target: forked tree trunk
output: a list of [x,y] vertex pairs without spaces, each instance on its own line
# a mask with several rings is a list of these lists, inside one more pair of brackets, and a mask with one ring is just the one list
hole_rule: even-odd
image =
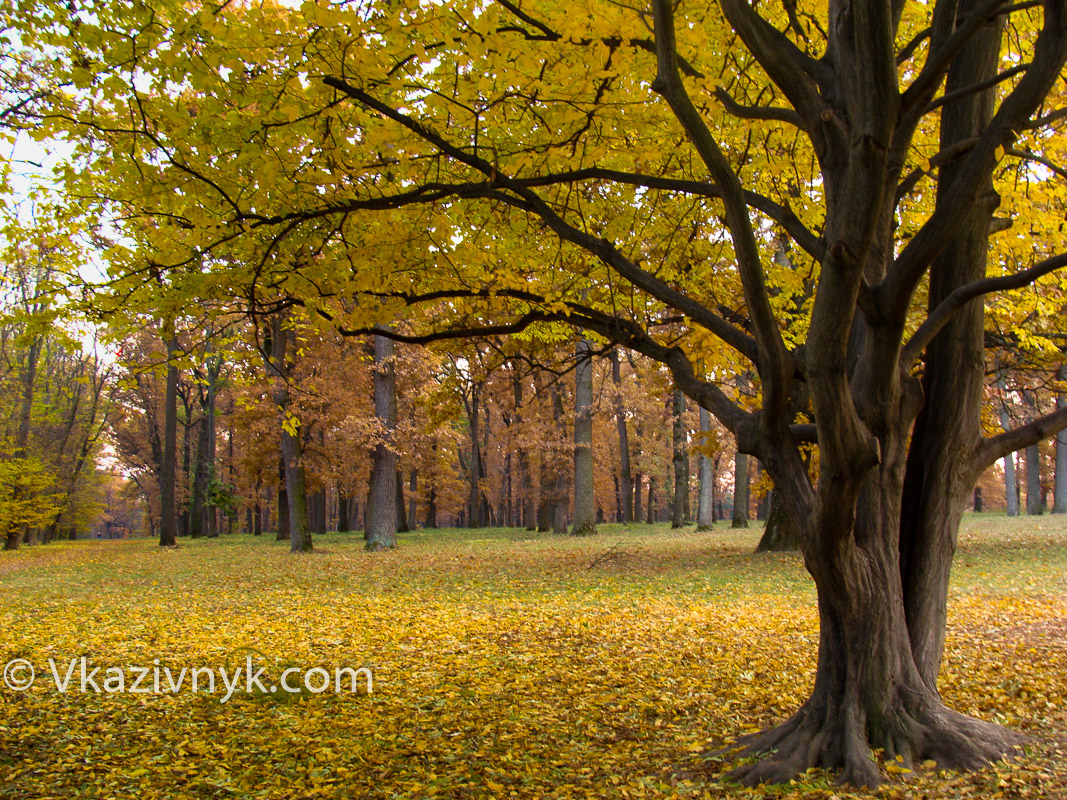
[[[735,770],[734,777],[747,783],[785,782],[810,767],[841,768],[841,782],[873,786],[881,781],[877,765],[870,757],[871,749],[882,749],[882,758],[912,764],[929,759],[946,769],[974,769],[1003,756],[1019,738],[1005,728],[956,713],[944,705],[934,683],[925,680],[914,652],[905,611],[905,595],[901,580],[899,542],[907,424],[903,420],[881,436],[883,463],[864,479],[855,516],[833,500],[838,492],[821,490],[818,509],[802,539],[806,563],[816,583],[820,621],[820,643],[815,685],[808,701],[782,725],[743,740],[742,756],[776,751],[759,762]],[[911,594],[937,592],[938,586],[912,587]]]
[[[956,713],[944,705],[935,686],[943,648],[948,578],[960,517],[977,475],[983,358],[980,299],[957,315],[928,346],[921,394],[892,370],[899,334],[884,324],[861,319],[853,329],[860,371],[857,411],[879,446],[868,455],[822,438],[824,421],[820,421],[821,477],[814,518],[801,523],[802,550],[817,587],[821,632],[814,694],[787,723],[751,739],[747,752],[774,753],[737,773],[746,783],[786,781],[811,766],[840,767],[843,782],[868,786],[881,780],[870,750],[880,748],[882,759],[901,758],[905,765],[932,758],[942,769],[977,768],[1008,753],[1018,738],[1005,728]],[[977,203],[931,270],[930,303],[934,307],[956,287],[982,277],[992,202]],[[996,23],[988,25],[962,49],[950,72],[945,95],[995,74],[1000,31]],[[840,384],[825,370],[836,362],[819,337],[833,325],[823,317],[834,305],[821,296],[813,313],[810,369],[818,419],[831,408]],[[990,92],[962,92],[943,109],[942,150],[971,137],[988,116]],[[951,161],[941,166],[940,188],[951,185],[957,165]],[[908,431],[923,399],[925,403],[915,425],[909,451]],[[963,0],[961,14],[978,6],[976,0]],[[873,284],[882,276],[877,268],[864,276]],[[890,229],[892,221],[883,216],[882,230]],[[881,208],[893,209],[888,197]],[[857,465],[875,463],[864,471]]]

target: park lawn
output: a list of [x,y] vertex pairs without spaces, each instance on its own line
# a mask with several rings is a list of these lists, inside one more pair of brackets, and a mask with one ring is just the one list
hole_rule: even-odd
[[[359,533],[317,537],[315,554],[297,557],[269,537],[230,536],[161,550],[149,541],[59,543],[0,555],[0,659],[25,658],[35,665],[38,683],[23,694],[0,688],[0,798],[621,797],[1067,797],[1067,519],[982,516],[965,520],[953,585],[942,690],[952,707],[1015,727],[1031,737],[1017,760],[968,775],[886,765],[887,785],[871,791],[848,793],[821,772],[789,785],[745,790],[718,780],[727,765],[703,754],[794,711],[810,690],[818,639],[813,589],[796,554],[751,555],[760,531],[671,532],[665,525],[603,526],[600,536],[576,539],[514,530],[446,530],[405,534],[397,552],[366,554]],[[91,666],[235,667],[252,656],[274,676],[286,667],[368,666],[374,676],[372,694],[238,694],[222,704],[221,693],[99,694],[79,692],[77,672],[67,693],[56,691],[47,664],[50,657],[62,667],[84,655]]]

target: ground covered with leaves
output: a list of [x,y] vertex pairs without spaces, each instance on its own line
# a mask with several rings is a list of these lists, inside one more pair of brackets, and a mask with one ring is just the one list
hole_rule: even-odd
[[[0,660],[27,659],[38,679],[27,692],[0,686],[0,798],[621,797],[881,797],[904,798],[1067,797],[1067,519],[1009,519],[989,515],[966,519],[955,571],[942,690],[951,706],[1027,733],[1030,745],[1013,761],[969,775],[883,764],[888,783],[875,791],[850,793],[815,771],[788,785],[743,789],[720,782],[729,764],[705,757],[706,751],[788,715],[807,696],[813,677],[818,632],[813,590],[796,555],[752,555],[759,531],[670,532],[663,526],[604,526],[600,536],[580,539],[501,530],[420,532],[403,536],[397,552],[365,554],[358,533],[319,537],[314,555],[290,556],[286,543],[245,536],[190,542],[166,551],[147,541],[63,543],[0,554]],[[77,667],[67,692],[57,692],[47,663],[50,658],[65,672],[70,661],[83,657],[92,666],[235,667],[252,658],[274,678],[286,667],[369,667],[374,678],[371,694],[237,692],[223,704],[220,692],[81,693]]]

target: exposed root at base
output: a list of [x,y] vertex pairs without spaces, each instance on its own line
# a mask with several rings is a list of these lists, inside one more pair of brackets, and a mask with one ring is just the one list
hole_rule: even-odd
[[735,758],[759,757],[759,761],[738,767],[727,774],[726,779],[750,786],[787,782],[811,768],[840,769],[839,783],[857,786],[875,786],[883,782],[882,774],[871,749],[880,748],[884,759],[893,760],[900,756],[905,766],[912,767],[923,760],[934,760],[941,769],[974,770],[1010,756],[1023,740],[1022,736],[1001,726],[966,716],[939,705],[915,718],[901,711],[894,715],[888,730],[879,735],[870,734],[859,709],[839,709],[836,715],[810,713],[806,705],[781,725],[742,738],[737,743],[741,750],[731,749]]

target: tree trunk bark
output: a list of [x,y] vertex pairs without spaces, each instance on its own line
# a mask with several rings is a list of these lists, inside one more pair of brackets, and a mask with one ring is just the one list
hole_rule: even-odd
[[407,512],[404,495],[404,484],[402,471],[399,467],[396,472],[396,507],[397,529],[398,533],[411,531],[409,525],[407,518]]
[[[16,460],[25,460],[28,456],[28,452],[36,378],[41,341],[39,336],[33,336],[28,346],[26,367],[22,375],[22,394],[16,442],[13,455]],[[18,550],[28,526],[21,520],[17,510],[22,503],[27,501],[26,490],[20,476],[16,476],[9,499],[10,506],[15,512],[8,522],[4,550]]]
[[680,390],[675,388],[672,395],[672,454],[674,485],[673,489],[671,527],[675,529],[683,527],[685,520],[685,498],[687,494],[687,490],[684,459],[685,451],[683,420],[682,416],[685,410],[685,403],[684,398]]
[[575,374],[574,463],[573,507],[574,514],[571,532],[575,536],[596,534],[596,512],[594,490],[592,412],[593,392],[592,343],[584,338],[577,347],[577,364]]
[[348,500],[345,488],[343,484],[338,482],[336,486],[336,492],[338,507],[338,519],[337,528],[338,532],[350,532],[350,526],[348,510]]
[[799,531],[796,525],[786,513],[780,498],[772,492],[765,530],[755,552],[777,552],[796,551],[799,546]]
[[1045,506],[1041,491],[1041,461],[1040,448],[1038,444],[1027,446],[1025,453],[1025,459],[1027,479],[1027,486],[1026,509],[1028,515],[1044,515]]
[[748,455],[738,452],[735,456],[735,482],[732,521],[731,528],[747,528],[749,512],[749,470]]
[[647,515],[646,522],[651,525],[655,520],[655,479],[651,474],[648,479],[647,508]]
[[409,529],[413,529],[417,527],[418,483],[418,472],[416,467],[412,466],[409,473],[409,502],[408,523]]
[[619,441],[620,464],[619,487],[621,522],[628,523],[633,522],[635,517],[634,504],[634,491],[629,449],[628,430],[626,422],[625,409],[621,392],[621,363],[617,349],[612,348],[611,353],[612,378],[615,389],[614,408]]
[[177,393],[178,371],[177,366],[173,361],[179,345],[169,329],[166,341],[168,362],[164,404],[164,436],[161,468],[159,479],[161,503],[160,534],[159,546],[174,547],[177,542],[176,485]]
[[634,522],[640,522],[644,521],[642,494],[643,488],[643,476],[641,472],[634,473],[633,498],[633,506]]
[[[1055,454],[1054,497],[1052,513],[1056,514],[1067,513],[1067,431],[1062,431],[1056,436]],[[1067,407],[1067,394],[1059,392],[1056,400],[1057,408]],[[1067,366],[1062,366],[1059,372],[1060,381],[1067,381]]]
[[480,399],[481,383],[473,383],[471,389],[471,394],[467,411],[470,437],[471,441],[471,452],[469,468],[468,528],[479,528],[484,526],[484,518],[482,513],[481,490],[481,453],[480,426]]
[[374,339],[374,360],[375,366],[374,385],[375,412],[384,439],[375,446],[372,457],[372,467],[366,515],[366,549],[372,551],[396,548],[397,516],[396,478],[397,474],[397,458],[393,448],[397,419],[395,370],[392,357],[394,349],[392,340],[377,334]]
[[281,448],[279,443],[279,463],[277,505],[278,527],[276,534],[276,541],[290,540],[289,508],[288,495],[286,487],[285,457],[281,453]]

